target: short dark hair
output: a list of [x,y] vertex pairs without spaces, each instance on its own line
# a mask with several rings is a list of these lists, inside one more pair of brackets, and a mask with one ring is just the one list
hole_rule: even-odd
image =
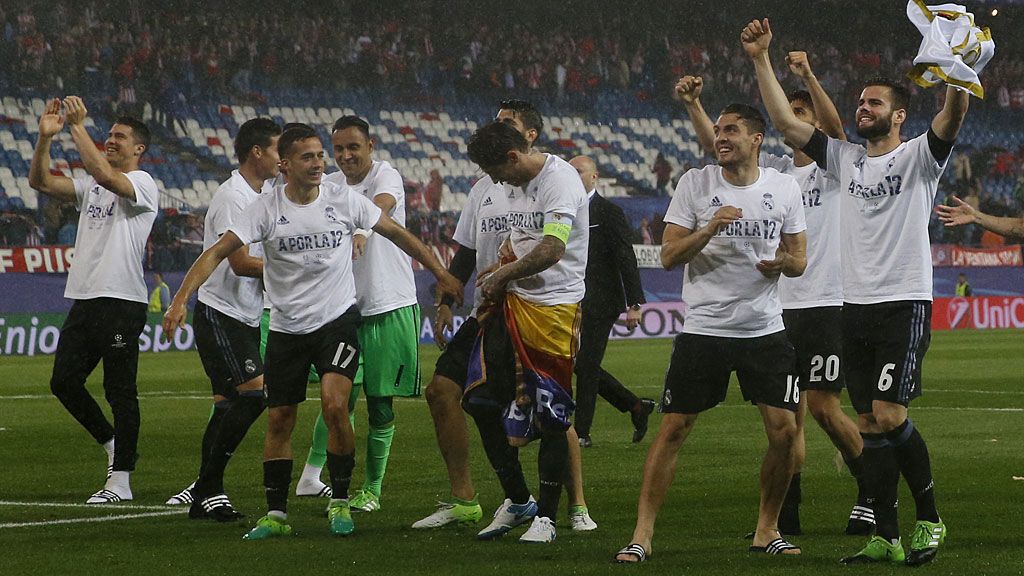
[[244,164],[248,158],[251,150],[255,145],[266,149],[271,145],[272,139],[282,133],[282,128],[269,118],[253,118],[243,123],[240,127],[234,141],[234,150],[239,164]]
[[294,128],[304,128],[312,130],[314,129],[309,124],[297,122],[288,122],[282,128],[282,132]]
[[358,129],[368,139],[370,139],[369,125],[366,121],[359,117],[354,115],[346,115],[337,119],[332,128],[332,133],[341,130],[354,127]]
[[863,87],[880,86],[889,88],[891,93],[893,110],[901,109],[906,110],[908,109],[911,97],[909,89],[903,84],[890,78],[884,77],[876,77],[865,83]]
[[526,153],[529,149],[529,143],[519,131],[503,122],[494,121],[476,130],[470,138],[467,145],[469,158],[475,163],[482,168],[504,164],[507,160],[508,152],[514,150]]
[[745,123],[749,131],[756,133],[766,134],[766,120],[759,110],[747,104],[734,103],[728,105],[720,111],[720,116],[727,114],[736,114]]
[[318,138],[316,131],[312,128],[306,125],[289,128],[283,131],[278,141],[278,151],[281,158],[286,157],[293,145],[297,142],[311,138]]
[[788,102],[792,103],[795,101],[799,101],[807,104],[811,111],[814,112],[814,103],[810,93],[806,90],[799,89],[790,92],[787,96]]
[[532,129],[537,131],[538,135],[543,132],[543,119],[541,115],[533,105],[533,104],[525,100],[517,99],[505,99],[500,102],[499,106],[499,110],[510,110],[516,113],[525,128],[528,130]]
[[135,142],[144,146],[143,155],[149,149],[151,142],[151,134],[146,124],[134,117],[128,116],[120,116],[115,120],[115,124],[120,124],[128,126],[132,129],[132,136]]

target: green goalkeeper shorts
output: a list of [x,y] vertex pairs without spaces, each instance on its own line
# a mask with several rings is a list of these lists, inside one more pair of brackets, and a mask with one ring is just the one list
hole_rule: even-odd
[[379,397],[397,396],[406,397],[420,395],[420,371],[418,349],[418,339],[420,324],[420,312],[418,303],[380,314],[363,317],[363,323],[358,331],[360,344],[360,365],[354,383],[363,385],[365,395]]

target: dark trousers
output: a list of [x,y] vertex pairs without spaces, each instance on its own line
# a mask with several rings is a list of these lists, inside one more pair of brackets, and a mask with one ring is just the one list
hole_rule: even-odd
[[[114,471],[130,471],[134,469],[140,421],[136,382],[139,351],[139,338],[146,321],[146,304],[111,298],[97,298],[75,301],[62,328],[56,352],[50,385],[52,392],[76,420],[101,444],[116,437],[113,467]],[[86,379],[101,360],[103,361],[103,385],[105,398],[110,406],[114,421],[113,426],[109,423],[98,404],[85,388]]]
[[639,398],[608,372],[601,368],[611,329],[619,315],[600,312],[584,307],[581,327],[580,344],[575,361],[576,389],[576,408],[574,425],[579,436],[589,436],[595,411],[598,394],[621,412],[627,412],[635,406]]

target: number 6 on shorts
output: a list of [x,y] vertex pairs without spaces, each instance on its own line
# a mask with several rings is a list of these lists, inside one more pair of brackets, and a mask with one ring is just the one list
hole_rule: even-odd
[[896,363],[888,363],[883,366],[877,386],[879,391],[884,392],[890,389],[893,383],[893,378],[889,371],[893,370],[896,366]]

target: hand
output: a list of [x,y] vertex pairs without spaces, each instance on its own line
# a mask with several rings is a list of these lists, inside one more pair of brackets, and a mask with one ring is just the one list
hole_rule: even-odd
[[87,109],[82,99],[76,96],[67,96],[63,102],[65,110],[66,119],[69,126],[74,126],[81,125],[84,121],[88,114]]
[[760,260],[755,268],[768,278],[778,278],[782,273],[786,257],[786,253],[780,249],[776,254],[776,258],[772,260]]
[[733,206],[724,206],[715,213],[713,218],[708,225],[716,236],[726,225],[742,218],[742,210]]
[[61,101],[58,99],[54,99],[47,102],[44,112],[39,121],[39,130],[41,138],[51,138],[61,131],[66,120],[61,116]]
[[935,210],[940,220],[944,223],[946,227],[952,227],[974,223],[976,223],[980,213],[969,204],[954,195],[952,199],[956,202],[957,206],[950,206],[942,205],[936,206]]
[[362,256],[365,251],[365,247],[367,240],[367,236],[363,234],[357,233],[353,235],[352,242],[352,260],[354,261],[358,260],[360,256]]
[[444,350],[447,344],[447,341],[444,333],[446,329],[450,332],[454,330],[453,317],[451,309],[448,305],[442,304],[437,307],[434,328],[434,339],[440,350]]
[[791,71],[797,76],[801,78],[806,79],[813,77],[813,74],[810,67],[806,52],[802,51],[792,51],[787,54],[786,61]]
[[162,326],[165,337],[169,340],[173,339],[174,333],[177,328],[184,325],[187,311],[184,303],[173,300],[163,317]]
[[481,290],[481,294],[484,300],[493,304],[499,302],[504,295],[506,289],[507,283],[500,267],[490,272],[484,272],[479,274],[476,284]]
[[763,20],[754,20],[749,23],[741,33],[740,37],[742,45],[749,57],[754,58],[758,57],[767,52],[771,42],[772,34],[767,17]]
[[499,247],[498,252],[498,256],[499,262],[511,262],[516,260],[515,253],[510,238],[506,238]]
[[456,303],[461,305],[463,302],[464,285],[447,271],[442,271],[437,278],[437,283],[435,293],[435,305],[439,305],[445,296],[450,296],[454,299]]
[[626,321],[625,325],[628,331],[631,332],[641,323],[641,311],[631,309],[627,309],[626,316]]
[[702,91],[703,83],[702,77],[688,76],[681,77],[677,82],[674,89],[674,95],[676,99],[681,101],[687,105],[692,104],[699,100]]

